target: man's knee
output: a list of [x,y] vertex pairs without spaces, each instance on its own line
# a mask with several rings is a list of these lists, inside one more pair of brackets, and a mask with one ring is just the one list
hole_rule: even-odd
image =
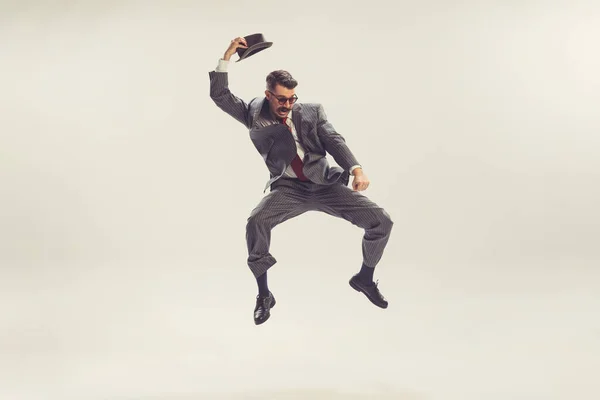
[[267,210],[261,209],[263,210],[257,210],[253,211],[247,219],[246,228],[248,231],[252,231],[268,229],[272,228],[273,222],[273,216],[269,214]]
[[380,225],[384,231],[389,232],[391,232],[394,223],[390,215],[386,210],[382,209],[380,209],[379,221]]
[[246,229],[248,231],[256,230],[261,224],[261,221],[265,221],[263,220],[265,219],[261,218],[261,213],[259,212],[254,212],[247,218]]

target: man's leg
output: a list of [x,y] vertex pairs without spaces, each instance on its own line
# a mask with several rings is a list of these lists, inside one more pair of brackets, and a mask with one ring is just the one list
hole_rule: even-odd
[[381,207],[359,192],[354,191],[348,187],[340,184],[336,184],[325,187],[317,193],[319,206],[319,210],[331,215],[342,218],[365,230],[362,241],[362,249],[363,263],[359,273],[352,277],[350,284],[353,288],[364,293],[370,301],[382,308],[387,307],[387,302],[379,292],[377,286],[373,281],[373,275],[374,269],[381,259],[391,234],[393,222],[389,214]]
[[271,231],[277,225],[306,211],[307,197],[305,193],[291,186],[280,185],[264,197],[261,201],[252,211],[247,221],[246,236],[248,251],[248,258],[247,262],[250,269],[257,281],[259,291],[254,312],[255,324],[264,323],[270,316],[270,308],[275,305],[275,300],[267,285],[267,271],[277,262],[270,252]]

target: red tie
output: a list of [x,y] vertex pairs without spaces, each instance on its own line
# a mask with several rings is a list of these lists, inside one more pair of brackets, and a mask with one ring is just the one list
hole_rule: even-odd
[[[295,158],[291,161],[291,166],[297,177],[302,181],[308,181],[308,178],[304,175],[302,170],[303,166],[303,163],[298,154],[296,152],[296,154]],[[292,131],[290,126],[286,124],[286,119],[282,117],[281,123],[285,124],[291,132],[293,132]]]

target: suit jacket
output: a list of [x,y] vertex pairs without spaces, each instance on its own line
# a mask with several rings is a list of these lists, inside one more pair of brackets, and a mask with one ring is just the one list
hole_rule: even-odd
[[[271,176],[266,184],[264,191],[274,182],[282,177],[297,153],[296,143],[292,134],[285,125],[276,123],[270,115],[266,97],[256,97],[247,103],[232,93],[228,86],[228,72],[210,71],[210,96],[217,106],[249,129],[250,139],[263,158]],[[349,169],[359,163],[346,144],[344,138],[337,132],[328,120],[322,105],[317,103],[295,103],[292,108],[292,119],[300,142],[305,149],[303,173],[313,182],[326,185],[340,182],[347,186],[349,180]],[[326,158],[326,153],[330,154],[339,166],[330,166]]]

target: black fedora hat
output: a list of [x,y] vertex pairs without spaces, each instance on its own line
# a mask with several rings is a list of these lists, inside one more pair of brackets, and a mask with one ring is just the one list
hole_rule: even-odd
[[273,43],[266,41],[262,33],[256,33],[244,37],[247,44],[247,48],[238,48],[237,51],[239,58],[236,62],[241,61],[259,52],[272,46]]

